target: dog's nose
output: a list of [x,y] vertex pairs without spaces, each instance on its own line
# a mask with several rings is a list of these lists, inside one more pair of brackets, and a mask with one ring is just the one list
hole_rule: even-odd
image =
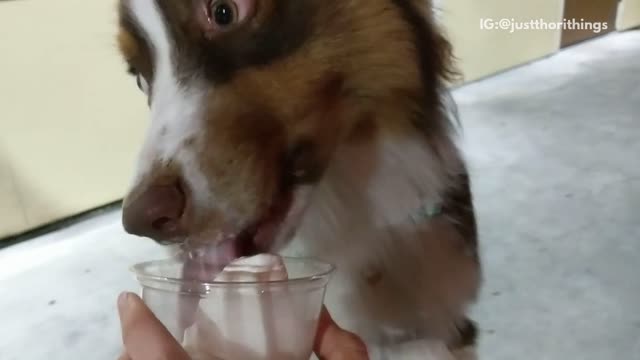
[[123,224],[126,231],[132,234],[151,238],[160,242],[165,242],[171,240],[176,240],[176,237],[181,236],[181,228],[180,223],[185,207],[185,196],[183,192],[177,184],[173,185],[154,185],[150,186],[139,195],[130,201],[126,201],[123,210]]

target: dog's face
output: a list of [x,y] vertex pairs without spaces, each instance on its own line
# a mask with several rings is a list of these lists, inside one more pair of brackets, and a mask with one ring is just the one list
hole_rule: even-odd
[[129,232],[172,243],[187,238],[197,243],[233,241],[240,254],[271,250],[285,242],[292,235],[308,203],[309,193],[322,178],[340,144],[373,135],[379,127],[402,128],[410,125],[403,120],[381,123],[379,112],[395,109],[401,119],[438,106],[437,91],[446,67],[446,43],[430,25],[425,0],[120,0],[120,48],[150,106],[151,122],[140,156],[137,175],[124,204],[124,225]]

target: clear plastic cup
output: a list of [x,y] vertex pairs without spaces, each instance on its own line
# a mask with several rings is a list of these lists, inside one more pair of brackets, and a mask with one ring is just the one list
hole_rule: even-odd
[[254,282],[201,282],[184,279],[182,274],[185,263],[177,259],[151,261],[135,265],[132,269],[142,287],[142,298],[155,315],[187,350],[193,359],[248,360],[308,360],[311,355],[315,335],[327,285],[333,269],[332,265],[311,259],[293,258],[283,258],[289,280]]

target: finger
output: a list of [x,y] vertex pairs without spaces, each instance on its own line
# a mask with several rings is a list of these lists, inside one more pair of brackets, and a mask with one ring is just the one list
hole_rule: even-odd
[[119,360],[133,360],[129,356],[129,355],[125,353],[121,355],[118,359]]
[[325,308],[323,308],[314,345],[314,351],[321,360],[368,360],[367,348],[363,341],[357,336],[340,328],[335,322]]
[[128,293],[123,293],[118,300],[118,305],[122,330],[122,337],[126,352],[132,360],[145,360],[149,359],[158,360],[166,359],[177,360],[188,360],[189,358],[185,351],[154,315],[137,295]]

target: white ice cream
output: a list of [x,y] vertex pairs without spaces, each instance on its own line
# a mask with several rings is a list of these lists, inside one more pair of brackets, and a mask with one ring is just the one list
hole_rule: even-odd
[[251,257],[247,257],[238,259],[225,267],[219,275],[215,279],[215,281],[224,282],[254,282],[279,281],[288,279],[287,271],[284,263],[281,257],[277,255],[265,254],[262,254]]

